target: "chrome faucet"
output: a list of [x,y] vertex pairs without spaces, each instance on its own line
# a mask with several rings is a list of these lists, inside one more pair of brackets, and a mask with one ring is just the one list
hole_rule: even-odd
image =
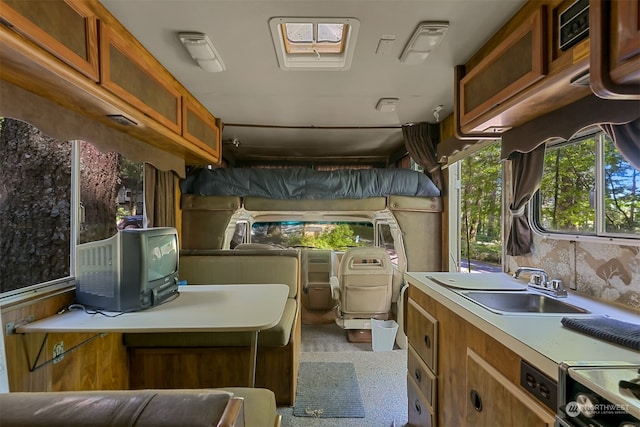
[[558,279],[550,280],[548,275],[542,268],[528,267],[520,267],[516,269],[513,277],[517,279],[522,272],[527,272],[532,273],[528,285],[530,287],[552,295],[556,297],[567,297],[567,292],[562,281]]

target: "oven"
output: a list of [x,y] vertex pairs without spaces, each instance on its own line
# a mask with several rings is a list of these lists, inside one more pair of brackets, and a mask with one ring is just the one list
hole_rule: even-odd
[[555,427],[640,427],[640,363],[636,364],[621,362],[599,362],[579,363],[561,363],[560,368],[560,374],[558,386],[558,409]]

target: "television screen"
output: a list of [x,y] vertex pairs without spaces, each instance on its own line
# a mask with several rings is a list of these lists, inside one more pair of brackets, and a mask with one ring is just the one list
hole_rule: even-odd
[[149,236],[147,243],[148,247],[147,250],[150,255],[147,263],[149,281],[153,281],[164,278],[177,271],[177,249],[175,236],[171,235]]

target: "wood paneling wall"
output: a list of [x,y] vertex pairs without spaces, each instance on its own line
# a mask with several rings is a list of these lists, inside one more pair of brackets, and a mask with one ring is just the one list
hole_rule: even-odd
[[[5,349],[10,391],[59,391],[128,389],[127,352],[122,343],[121,334],[111,334],[101,335],[82,345],[83,341],[93,338],[96,334],[50,334],[45,338],[45,334],[19,334],[11,333],[5,336]],[[54,315],[59,311],[73,302],[75,293],[71,290],[42,297],[18,304],[2,307],[2,332],[5,333],[7,323],[21,324],[32,316],[34,321]],[[52,359],[54,344],[62,342],[66,351],[78,346],[75,350],[68,353],[59,361],[48,363],[32,372],[30,370],[44,339],[44,347],[38,361],[38,366]]]

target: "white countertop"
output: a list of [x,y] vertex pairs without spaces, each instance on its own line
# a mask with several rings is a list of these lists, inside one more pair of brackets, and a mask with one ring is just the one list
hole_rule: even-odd
[[[562,317],[575,317],[568,314],[527,314],[519,313],[512,315],[494,313],[486,309],[457,293],[458,289],[451,289],[428,279],[427,276],[451,279],[453,273],[407,272],[406,281],[493,337],[553,379],[558,379],[558,365],[564,361],[622,361],[640,363],[640,352],[591,337],[564,327],[561,323]],[[640,324],[640,315],[632,312],[585,297],[569,291],[569,296],[559,300],[589,310],[594,315],[603,315],[623,321]],[[456,273],[460,275],[458,282],[470,281],[468,286],[461,285],[457,286],[472,289],[480,288],[473,282],[487,282],[487,275],[495,275],[497,282],[513,282],[526,283],[512,278],[507,273]]]
[[[288,286],[281,284],[238,284],[234,285],[192,285],[179,287],[179,296],[158,306],[137,312],[125,313],[112,318],[99,314],[88,314],[81,310],[72,310],[24,325],[17,328],[17,333],[50,332],[116,332],[129,333],[152,332],[231,332],[264,330],[274,326],[278,323],[282,315],[289,291]],[[113,315],[119,313],[107,313]]]

